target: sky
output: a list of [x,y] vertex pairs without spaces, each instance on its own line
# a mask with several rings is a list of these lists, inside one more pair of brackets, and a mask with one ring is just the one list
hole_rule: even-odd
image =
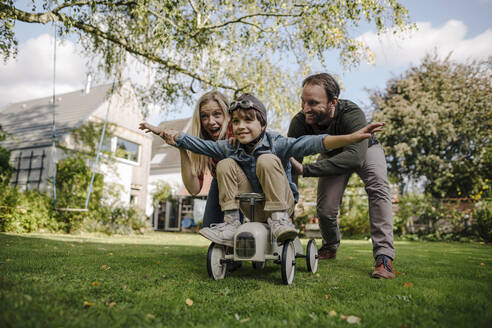
[[[407,8],[412,22],[416,23],[418,30],[396,37],[390,32],[378,37],[375,32],[375,27],[363,23],[355,35],[366,43],[375,55],[375,65],[364,64],[350,71],[343,71],[339,64],[337,52],[333,51],[327,54],[328,72],[339,76],[344,87],[339,98],[349,99],[359,104],[368,114],[370,110],[369,90],[383,89],[389,79],[399,76],[412,65],[418,65],[425,54],[436,52],[442,59],[451,53],[451,59],[462,62],[473,59],[484,59],[492,55],[492,0],[404,0],[400,2]],[[16,59],[0,63],[0,108],[7,104],[51,95],[53,90],[53,28],[49,25],[18,23],[15,28],[16,35],[19,42],[19,52]],[[64,93],[84,88],[86,81],[86,60],[80,55],[79,46],[69,39],[57,45],[56,93]],[[150,113],[149,122],[156,124],[162,121],[192,116],[193,107],[186,107],[181,111]],[[135,78],[143,80],[147,77],[136,75]]]

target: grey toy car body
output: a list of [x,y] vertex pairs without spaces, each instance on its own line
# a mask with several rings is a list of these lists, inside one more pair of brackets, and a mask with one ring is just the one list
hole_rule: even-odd
[[[254,269],[262,269],[267,261],[273,261],[274,263],[281,264],[282,282],[288,285],[293,282],[295,272],[296,258],[306,258],[307,267],[310,272],[315,273],[318,267],[318,253],[316,244],[314,239],[310,239],[307,244],[306,253],[304,253],[302,245],[298,237],[293,240],[288,240],[279,245],[270,230],[269,225],[261,222],[251,222],[252,220],[239,226],[234,236],[233,250],[231,253],[226,246],[213,243],[209,246],[207,258],[207,269],[209,276],[215,280],[224,279],[226,272],[226,265],[235,261],[252,261]],[[251,208],[251,213],[254,213],[254,208],[255,204],[264,201],[262,194],[250,193],[238,196],[239,201],[246,201],[250,202]]]

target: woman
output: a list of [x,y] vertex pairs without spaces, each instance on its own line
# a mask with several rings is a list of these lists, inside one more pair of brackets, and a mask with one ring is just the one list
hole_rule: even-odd
[[[214,223],[222,223],[224,215],[219,205],[218,192],[218,184],[215,175],[215,169],[217,162],[206,156],[191,153],[184,149],[180,149],[182,179],[187,190],[192,195],[196,195],[202,190],[204,174],[208,167],[213,177],[207,199],[203,220],[203,227],[208,227]],[[232,136],[232,132],[229,128],[229,116],[228,111],[229,103],[226,97],[221,93],[217,91],[212,91],[203,95],[198,101],[192,119],[192,129],[191,134],[202,139],[215,141],[228,138]]]

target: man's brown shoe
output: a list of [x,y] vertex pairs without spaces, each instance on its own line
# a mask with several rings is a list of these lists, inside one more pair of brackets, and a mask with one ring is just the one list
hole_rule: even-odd
[[327,248],[326,245],[323,245],[318,251],[318,260],[324,260],[329,259],[333,260],[336,259],[336,255],[337,251],[336,249],[334,250]]
[[392,260],[388,257],[384,255],[379,255],[376,259],[376,263],[375,268],[372,274],[373,279],[374,278],[381,278],[390,279],[395,278],[394,270],[393,269]]

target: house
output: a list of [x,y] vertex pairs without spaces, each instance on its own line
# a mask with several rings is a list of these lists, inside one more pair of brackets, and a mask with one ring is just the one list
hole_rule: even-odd
[[[203,215],[204,206],[212,178],[210,173],[205,174],[203,186],[199,194],[193,197],[189,194],[184,186],[181,175],[181,164],[180,153],[178,149],[165,143],[163,139],[153,134],[152,151],[150,166],[150,174],[148,182],[148,203],[146,214],[152,217],[152,224],[155,230],[180,230],[182,220],[187,217],[199,220],[199,216]],[[164,204],[153,204],[152,196],[158,185],[163,182],[168,183],[171,187],[175,198],[174,202],[169,201]],[[191,118],[186,118],[177,120],[162,122],[158,127],[170,128],[187,133],[191,133]]]
[[23,190],[34,188],[47,193],[52,187],[50,180],[54,172],[54,162],[63,159],[66,155],[62,149],[52,149],[53,112],[55,112],[54,122],[57,141],[61,147],[71,149],[75,147],[71,132],[76,128],[88,122],[104,122],[107,116],[112,128],[112,138],[104,143],[106,149],[114,152],[116,160],[111,171],[104,165],[99,165],[98,170],[104,177],[104,183],[117,183],[122,186],[119,200],[122,205],[132,204],[144,210],[146,205],[148,179],[152,141],[151,137],[138,130],[138,123],[144,119],[131,84],[125,81],[122,86],[113,92],[111,83],[91,88],[89,84],[85,89],[55,96],[55,110],[53,110],[53,96],[10,104],[0,110],[0,121],[4,130],[8,133],[8,138],[1,145],[11,151],[11,164],[16,170],[13,175],[11,183]]

